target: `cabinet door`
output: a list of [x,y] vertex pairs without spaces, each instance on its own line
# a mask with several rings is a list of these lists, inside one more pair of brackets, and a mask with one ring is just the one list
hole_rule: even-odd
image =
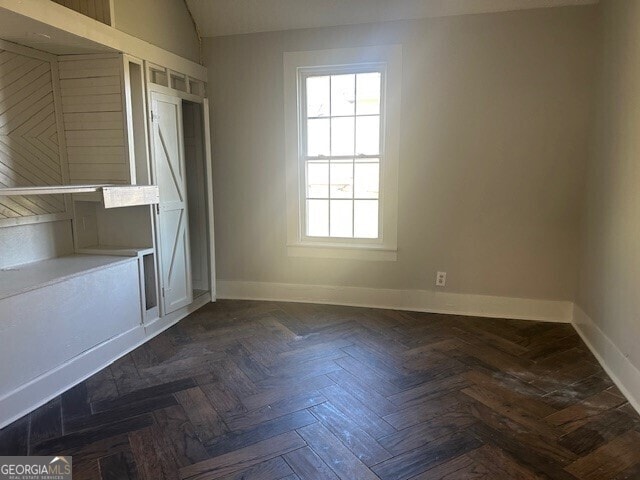
[[155,181],[159,188],[160,199],[157,224],[161,285],[162,313],[163,316],[193,302],[188,222],[187,199],[181,99],[152,92],[152,141]]

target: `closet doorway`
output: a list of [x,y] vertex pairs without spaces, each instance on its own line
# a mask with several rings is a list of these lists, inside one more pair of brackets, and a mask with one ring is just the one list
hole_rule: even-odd
[[208,110],[206,102],[198,102],[185,99],[180,96],[151,91],[152,150],[154,181],[159,187],[160,202],[156,211],[156,241],[158,248],[158,264],[161,298],[161,316],[166,315],[192,302],[196,298],[209,292],[214,297],[213,224],[210,155],[208,147]]

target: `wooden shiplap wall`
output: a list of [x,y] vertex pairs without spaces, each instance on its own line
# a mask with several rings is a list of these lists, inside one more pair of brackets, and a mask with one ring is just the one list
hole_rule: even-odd
[[54,2],[76,11],[108,25],[112,25],[111,2],[110,0],[53,0]]
[[[29,49],[21,47],[10,48],[10,44],[3,42],[0,46],[0,187],[59,185],[64,183],[64,169],[58,142],[58,129],[63,128],[57,124],[53,74],[55,64],[39,55],[29,56]],[[13,225],[15,220],[27,217],[56,215],[65,212],[65,204],[63,196],[24,196],[0,197],[0,225]]]
[[107,56],[101,55],[59,56],[59,68],[62,102],[69,168],[70,183],[75,184],[98,183],[128,183],[131,177],[126,149],[122,79],[123,61],[120,55]]

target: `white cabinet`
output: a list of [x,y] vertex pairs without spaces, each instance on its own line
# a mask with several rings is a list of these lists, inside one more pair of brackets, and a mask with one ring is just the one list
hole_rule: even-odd
[[[206,251],[201,240],[194,259],[189,258],[191,236],[188,225],[189,198],[199,223],[190,227],[198,238],[212,227],[201,222],[211,218],[211,205],[201,201],[202,193],[194,195],[184,174],[190,154],[183,151],[181,126],[161,129],[173,146],[167,169],[181,168],[176,177],[180,198],[165,195],[160,217],[155,206],[159,198],[150,157],[149,85],[154,84],[171,96],[183,94],[200,107],[205,103],[206,68],[81,15],[73,15],[52,1],[24,2],[4,2],[0,14],[11,19],[11,29],[0,33],[0,127],[0,286],[0,429],[101,369],[209,301],[212,284],[200,282],[194,295],[191,277],[192,261],[212,266],[213,248]],[[95,19],[108,24],[107,0],[92,0],[83,3]],[[171,288],[161,313],[160,285]],[[182,99],[174,102],[174,120],[181,118]],[[201,171],[211,172],[208,164],[194,176],[210,188]],[[78,2],[56,1],[74,8]],[[176,172],[164,171],[165,181]],[[203,218],[201,208],[208,208],[208,215]],[[212,275],[212,268],[200,273]]]
[[[3,151],[2,163],[22,175],[8,183],[0,178],[0,228],[5,228],[0,243],[11,242],[11,248],[0,249],[0,333],[0,376],[0,428],[102,368],[214,298],[213,242],[211,172],[204,76],[196,78],[120,53],[49,55],[0,41],[0,49],[11,48],[10,60],[0,64],[0,75],[13,93],[10,111],[0,112],[0,116],[29,135],[9,139],[17,148]],[[34,232],[49,234],[46,240],[33,240]],[[36,228],[44,220],[51,222],[51,228]],[[37,135],[30,134],[32,123]],[[192,272],[198,266],[194,283]],[[164,86],[155,82],[165,78]],[[182,120],[187,111],[187,126]]]

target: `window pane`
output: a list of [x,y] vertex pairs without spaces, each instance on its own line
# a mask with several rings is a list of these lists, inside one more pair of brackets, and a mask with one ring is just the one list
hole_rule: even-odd
[[378,71],[373,73],[359,74],[357,76],[357,115],[370,114],[380,114],[381,75]]
[[331,116],[350,115],[354,115],[355,99],[355,75],[351,74],[346,75],[335,75],[331,77]]
[[329,119],[313,119],[308,120],[307,137],[307,155],[310,156],[321,156],[319,155],[329,156],[330,130]]
[[356,162],[355,166],[354,191],[355,198],[364,198],[377,199],[379,195],[379,162],[364,163]]
[[331,198],[352,198],[353,194],[353,165],[352,161],[333,161],[330,167],[331,171],[330,180],[331,183],[330,188],[330,194]]
[[352,230],[353,200],[331,200],[330,235],[332,237],[353,237]]
[[307,197],[314,198],[328,198],[329,187],[328,183],[329,177],[329,167],[328,162],[307,162]]
[[307,112],[307,117],[312,117],[329,116],[330,91],[329,84],[330,86],[329,76],[324,76],[322,77],[307,77],[306,82]]
[[307,236],[328,236],[329,232],[328,225],[329,227],[329,200],[307,200]]
[[348,117],[344,118],[331,118],[331,154],[334,156],[350,156],[354,154],[354,117]]
[[380,143],[379,138],[379,116],[373,116],[369,117],[356,117],[356,154],[375,155],[379,154]]
[[356,200],[354,206],[354,237],[359,238],[378,238],[379,234],[378,229],[378,200]]

